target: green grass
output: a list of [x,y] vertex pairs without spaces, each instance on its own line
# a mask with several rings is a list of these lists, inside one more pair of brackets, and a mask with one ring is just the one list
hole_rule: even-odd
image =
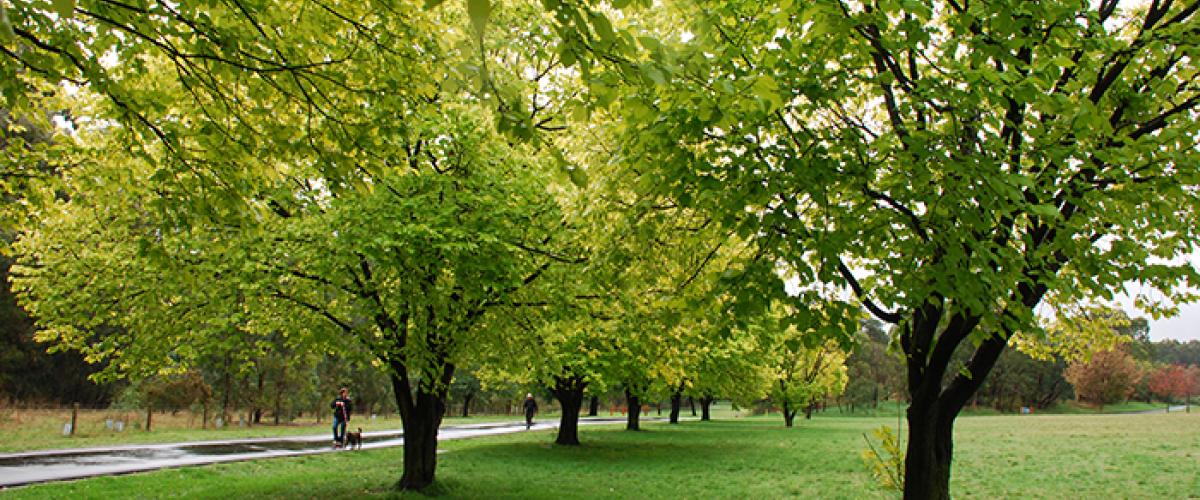
[[[1114,414],[1129,413],[1152,410],[1161,410],[1167,407],[1167,403],[1158,402],[1152,403],[1147,403],[1139,401],[1132,401],[1104,406],[1102,410],[1090,405],[1086,405],[1071,401],[1066,401],[1044,409],[1033,409],[1034,414],[1067,414],[1071,415],[1102,414]],[[858,406],[852,411],[847,408],[838,409],[835,405],[828,408],[822,413],[828,416],[866,417],[895,417],[899,413],[903,412],[907,404],[894,401],[881,401],[876,408]],[[983,416],[1012,415],[1017,412],[1003,412],[990,407],[983,406],[973,407],[967,406],[961,415],[970,417]]]
[[1107,414],[1116,414],[1165,409],[1168,405],[1167,403],[1148,403],[1140,401],[1132,401],[1104,406],[1102,410],[1092,406],[1088,406],[1073,402],[1067,401],[1041,411],[1045,413],[1062,414],[1094,414],[1098,413]]
[[[446,442],[439,459],[438,482],[432,493],[441,498],[684,498],[892,498],[896,494],[878,488],[861,463],[862,435],[880,425],[895,425],[894,418],[852,418],[820,416],[787,430],[776,416],[671,425],[648,423],[645,432],[631,433],[614,426],[582,428],[583,447],[555,447],[552,432],[531,432]],[[1200,498],[1200,413],[1097,416],[1053,415],[1019,416],[983,416],[960,419],[957,426],[952,493],[958,498]],[[217,465],[20,488],[5,492],[13,498],[218,497],[346,498],[365,496],[425,497],[419,494],[398,495],[391,489],[399,474],[402,450],[395,448]]]

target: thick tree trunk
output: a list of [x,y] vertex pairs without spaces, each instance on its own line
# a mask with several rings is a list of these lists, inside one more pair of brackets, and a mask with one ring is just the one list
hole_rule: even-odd
[[555,385],[553,389],[553,394],[560,404],[562,411],[558,433],[555,443],[561,445],[578,446],[580,443],[578,437],[578,426],[579,416],[582,405],[586,384],[581,377],[573,377],[567,378],[555,377]]
[[[960,313],[952,315],[947,319],[937,303],[931,302],[914,312],[913,320],[905,326],[900,341],[907,355],[907,369],[910,404],[908,411],[909,434],[904,473],[904,499],[945,500],[950,498],[949,488],[952,459],[952,440],[954,420],[962,409],[977,393],[1013,334],[1006,324],[1002,335],[994,335],[976,345],[962,372],[957,374],[947,383],[943,380],[955,352],[979,322],[980,316]],[[1033,288],[1023,284],[1018,286],[1023,306],[1032,308],[1045,291],[1045,287]]]
[[629,389],[625,389],[625,393],[628,411],[627,414],[627,430],[634,431],[640,431],[640,423],[641,405],[639,397],[630,392]]
[[794,423],[794,418],[796,414],[796,411],[792,409],[788,401],[783,401],[783,406],[782,411],[785,422],[785,426],[789,428],[793,427]]
[[434,387],[424,382],[419,383],[414,392],[407,374],[407,366],[393,360],[391,377],[395,396],[401,417],[404,436],[403,472],[398,487],[402,490],[421,490],[431,485],[434,481],[437,459],[437,436],[439,428],[446,411],[446,393],[455,369],[454,365],[446,362],[441,357],[442,371],[438,386]]
[[908,408],[909,438],[905,466],[905,484],[904,499],[948,500],[952,455],[952,437],[954,416],[938,415],[930,405],[914,405]]
[[701,421],[710,421],[710,407],[714,399],[713,397],[709,396],[703,396],[700,401],[701,403]]
[[434,394],[418,389],[415,405],[409,415],[404,421],[404,455],[403,459],[404,469],[399,485],[403,490],[420,490],[432,484],[436,469],[437,434],[444,411],[444,403]]
[[679,392],[674,392],[671,397],[671,405],[669,419],[670,424],[679,424],[679,416],[682,404],[682,394]]
[[598,416],[599,406],[599,400],[598,396],[591,396],[590,401],[589,407],[588,416],[593,417]]

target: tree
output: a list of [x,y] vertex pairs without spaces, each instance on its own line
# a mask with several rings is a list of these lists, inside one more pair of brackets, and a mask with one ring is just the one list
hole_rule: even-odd
[[1104,405],[1125,401],[1133,391],[1136,384],[1142,375],[1133,359],[1124,349],[1115,349],[1095,354],[1090,360],[1073,362],[1067,369],[1063,376],[1072,384],[1079,399],[1095,404],[1102,410]]
[[845,393],[851,404],[870,405],[874,409],[881,399],[889,399],[904,392],[904,366],[902,360],[888,349],[888,336],[881,323],[873,319],[866,319],[855,341],[854,349],[846,360],[848,380]]
[[1188,401],[1192,395],[1198,392],[1200,381],[1200,369],[1194,365],[1185,367],[1181,365],[1165,365],[1148,374],[1148,383],[1150,392],[1166,401],[1181,400]]
[[[905,355],[910,398],[905,498],[948,498],[954,420],[982,383],[1015,334],[1039,336],[1034,310],[1050,296],[1065,304],[1089,297],[1108,297],[1131,280],[1187,301],[1175,288],[1198,277],[1190,265],[1167,262],[1194,243],[1197,150],[1199,90],[1194,83],[1196,5],[1168,0],[1121,8],[1120,2],[949,2],[932,3],[821,1],[790,9],[750,1],[678,3],[663,23],[643,23],[611,37],[608,16],[584,5],[568,4],[558,19],[568,48],[582,54],[596,105],[620,109],[628,129],[625,160],[647,166],[640,185],[668,194],[757,240],[804,283],[817,282],[851,291],[876,318],[896,325],[894,336]],[[960,348],[971,353],[962,372],[949,373],[950,363]]]
[[1192,340],[1185,342],[1172,339],[1167,339],[1154,344],[1154,361],[1162,363],[1192,365],[1200,365],[1200,340]]
[[[81,185],[77,199],[103,200],[108,210],[98,217],[75,202],[64,202],[43,230],[21,241],[26,260],[20,283],[28,303],[47,328],[44,338],[85,351],[96,359],[115,358],[114,370],[154,372],[164,363],[186,364],[206,349],[218,347],[231,330],[246,336],[264,336],[283,331],[306,349],[333,350],[338,342],[355,341],[390,368],[394,392],[406,429],[405,488],[422,488],[432,481],[436,459],[435,435],[443,413],[445,392],[457,362],[486,347],[482,340],[508,331],[503,317],[493,316],[557,261],[566,260],[544,245],[558,218],[535,166],[548,164],[504,146],[493,131],[471,114],[442,108],[442,115],[426,123],[408,122],[417,134],[429,134],[403,163],[410,174],[374,179],[375,190],[323,199],[324,190],[306,186],[268,207],[257,221],[245,220],[236,225],[191,224],[162,231],[171,224],[140,205],[140,181],[123,178],[112,187]],[[91,337],[98,326],[120,324],[129,335]],[[228,287],[197,287],[198,283],[228,283]],[[499,174],[517,166],[522,175]]]
[[[809,419],[814,405],[827,396],[837,396],[843,391],[847,383],[846,354],[834,339],[821,335],[817,329],[797,325],[786,320],[768,317],[762,327],[761,337],[771,372],[770,387],[771,402],[781,406],[786,427],[793,427],[795,416],[802,410]],[[820,316],[813,322],[825,328],[838,328],[838,321],[857,321],[851,317],[826,316],[824,311],[814,310],[808,313]],[[802,314],[793,313],[783,318],[792,319]]]
[[988,405],[1001,411],[1014,411],[1023,406],[1041,409],[1048,408],[1066,397],[1070,396],[1071,384],[1063,377],[1067,364],[1062,356],[1053,356],[1049,359],[1039,359],[1015,349],[1006,349],[999,358],[992,372],[976,394],[974,403]]

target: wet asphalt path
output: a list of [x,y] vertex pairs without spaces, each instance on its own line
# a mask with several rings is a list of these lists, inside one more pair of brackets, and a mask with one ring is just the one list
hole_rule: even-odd
[[[147,471],[159,469],[255,459],[347,451],[332,449],[330,435],[318,435],[277,438],[265,438],[159,444],[146,444],[84,449],[52,450],[0,454],[0,489],[27,484]],[[504,422],[447,426],[439,429],[438,441],[518,432],[525,430],[524,422]],[[403,445],[403,433],[396,431],[363,432],[363,449],[393,447]],[[580,425],[625,422],[619,418],[580,418]],[[556,429],[558,421],[544,421],[534,424],[532,430]]]

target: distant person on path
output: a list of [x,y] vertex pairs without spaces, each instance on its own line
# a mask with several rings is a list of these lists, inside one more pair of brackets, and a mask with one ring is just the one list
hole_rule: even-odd
[[347,423],[349,422],[352,411],[352,403],[348,396],[348,389],[343,387],[339,391],[339,396],[330,404],[333,411],[333,426],[334,448],[338,448],[342,447],[345,441]]
[[527,393],[526,398],[523,405],[526,422],[527,430],[531,428],[534,416],[537,412],[537,404],[531,393]]

